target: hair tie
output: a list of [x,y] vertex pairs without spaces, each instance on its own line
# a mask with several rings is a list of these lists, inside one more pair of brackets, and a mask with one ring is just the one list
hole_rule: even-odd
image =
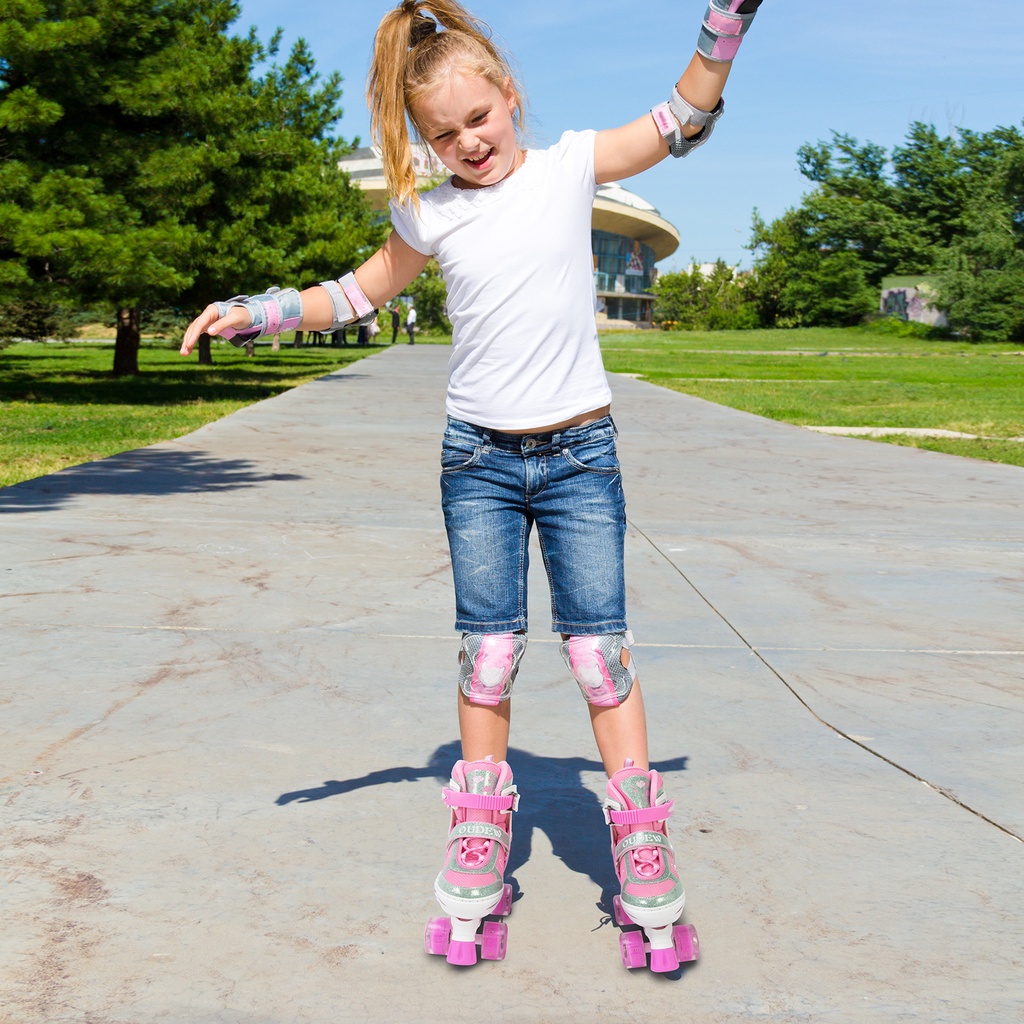
[[420,12],[418,12],[413,19],[410,29],[410,48],[414,47],[424,40],[434,35],[438,29],[438,25],[436,21]]

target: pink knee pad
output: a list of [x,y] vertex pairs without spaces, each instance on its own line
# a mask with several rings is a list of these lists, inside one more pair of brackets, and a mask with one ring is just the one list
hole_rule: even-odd
[[577,682],[587,702],[597,707],[617,707],[626,699],[636,678],[634,659],[630,656],[628,668],[622,665],[622,651],[629,648],[634,642],[631,632],[625,631],[620,633],[584,636],[573,636],[560,645],[562,656]]
[[515,633],[493,634],[480,634],[470,633],[463,637],[460,655],[459,685],[462,692],[473,704],[495,706],[509,699],[520,661],[526,648],[527,639],[524,634]]

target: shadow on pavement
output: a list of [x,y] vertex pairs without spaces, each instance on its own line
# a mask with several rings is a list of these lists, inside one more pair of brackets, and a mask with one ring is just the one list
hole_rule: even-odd
[[56,510],[73,498],[86,495],[145,495],[158,496],[192,492],[205,493],[228,491],[275,481],[300,480],[302,475],[283,473],[267,474],[255,471],[253,462],[242,459],[221,459],[202,452],[143,448],[66,469],[60,472],[0,489],[0,514]]
[[[516,900],[522,895],[513,873],[530,859],[534,830],[538,829],[548,837],[555,854],[570,870],[587,876],[601,889],[602,895],[598,907],[611,923],[612,898],[619,890],[612,863],[608,828],[604,820],[601,799],[583,783],[583,772],[604,773],[601,761],[579,757],[556,758],[536,756],[522,749],[510,748],[508,756],[521,797],[520,809],[513,821],[514,840],[505,878],[512,884]],[[366,787],[434,778],[442,785],[448,781],[452,765],[461,755],[458,740],[438,747],[427,764],[420,767],[404,766],[372,772],[362,777],[346,780],[328,780],[320,787],[281,794],[275,802],[281,806],[296,802],[305,803],[344,795]],[[685,771],[687,757],[677,757],[655,765],[661,773]],[[439,830],[438,847],[440,852],[441,834]]]

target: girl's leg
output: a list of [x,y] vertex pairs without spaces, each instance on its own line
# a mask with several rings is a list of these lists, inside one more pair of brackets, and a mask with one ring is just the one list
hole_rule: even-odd
[[[609,777],[621,769],[629,758],[636,767],[647,769],[649,764],[646,718],[639,677],[634,683],[629,694],[623,703],[616,707],[602,707],[588,705],[593,731],[605,770]],[[629,656],[628,651],[624,651],[624,662]]]
[[496,706],[488,706],[471,703],[460,688],[458,694],[458,714],[463,760],[476,761],[491,756],[497,763],[506,759],[509,739],[511,700],[507,700]]

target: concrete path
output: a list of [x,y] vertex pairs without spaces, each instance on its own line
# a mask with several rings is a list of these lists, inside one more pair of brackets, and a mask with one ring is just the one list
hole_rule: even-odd
[[1015,1024],[1024,1018],[1024,640],[1024,470],[781,426],[624,378],[613,380],[631,523],[627,545],[631,609],[655,755],[676,803],[674,837],[703,958],[670,978],[622,969],[608,909],[613,879],[599,800],[603,785],[584,706],[553,642],[540,563],[531,579],[532,641],[517,684],[513,763],[523,795],[511,865],[517,892],[507,960],[461,971],[421,950],[448,819],[438,792],[457,753],[451,589],[436,483],[446,349],[401,346],[179,439],[0,491],[2,651],[0,1022],[4,1024],[336,1024],[340,1022],[629,1021]]

